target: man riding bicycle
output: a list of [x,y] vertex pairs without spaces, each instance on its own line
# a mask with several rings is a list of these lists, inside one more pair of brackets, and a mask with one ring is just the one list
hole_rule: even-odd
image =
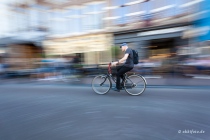
[[[112,62],[112,66],[114,66],[118,65],[117,67],[117,71],[116,76],[117,76],[116,87],[112,90],[119,92],[120,90],[121,89],[122,89],[120,82],[120,78],[124,79],[123,78],[123,75],[127,72],[133,69],[134,65],[133,60],[133,52],[131,48],[130,49],[126,43],[124,43],[120,45],[120,47],[123,53],[124,51],[125,53],[124,57],[116,62]],[[121,65],[119,66],[119,64],[123,64]]]

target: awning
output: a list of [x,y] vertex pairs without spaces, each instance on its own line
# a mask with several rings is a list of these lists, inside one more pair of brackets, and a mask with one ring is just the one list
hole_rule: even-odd
[[41,46],[41,45],[40,41],[41,42],[44,40],[46,35],[47,35],[46,32],[40,31],[30,31],[26,32],[21,32],[15,33],[7,37],[1,38],[0,39],[0,46],[5,46],[13,44],[34,44],[36,46]]
[[157,30],[155,30],[143,32],[138,33],[137,36],[147,36],[154,35],[165,34],[178,32],[182,32],[190,28],[188,27],[190,26],[183,26],[185,27],[181,27],[169,28]]

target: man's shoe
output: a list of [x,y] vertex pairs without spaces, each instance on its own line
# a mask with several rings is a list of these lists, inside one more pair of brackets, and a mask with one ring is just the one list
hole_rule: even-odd
[[112,89],[115,91],[120,92],[120,89],[117,89],[116,87]]
[[120,90],[124,90],[124,87],[121,87]]

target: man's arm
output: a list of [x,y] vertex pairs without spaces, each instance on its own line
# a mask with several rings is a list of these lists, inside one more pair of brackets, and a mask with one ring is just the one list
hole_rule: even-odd
[[112,66],[118,65],[116,64],[122,63],[128,58],[129,54],[127,53],[126,53],[123,58],[117,61],[118,62],[114,62],[113,61]]
[[126,53],[123,58],[118,61],[118,63],[122,63],[128,58],[129,54],[127,53]]

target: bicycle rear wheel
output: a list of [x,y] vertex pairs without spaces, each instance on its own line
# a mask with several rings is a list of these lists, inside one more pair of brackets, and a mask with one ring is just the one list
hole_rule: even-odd
[[101,94],[106,94],[108,91],[109,93],[109,91],[111,87],[111,82],[109,78],[108,79],[107,75],[99,75],[95,77],[92,82],[92,88],[94,91],[95,92],[98,94],[103,95]]
[[130,75],[124,82],[124,87],[126,92],[131,95],[139,95],[143,93],[145,91],[146,87],[146,83],[145,79],[141,76],[137,75]]

